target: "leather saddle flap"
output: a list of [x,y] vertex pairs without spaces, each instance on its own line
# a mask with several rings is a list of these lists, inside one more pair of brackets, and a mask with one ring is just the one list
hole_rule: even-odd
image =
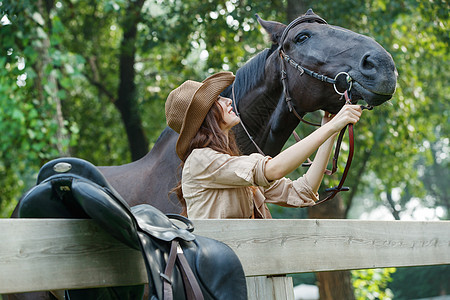
[[140,229],[150,235],[158,239],[166,241],[171,241],[177,238],[187,241],[192,241],[195,239],[195,235],[191,233],[187,230],[182,228],[178,228],[166,215],[159,210],[147,204],[133,206],[131,210]]

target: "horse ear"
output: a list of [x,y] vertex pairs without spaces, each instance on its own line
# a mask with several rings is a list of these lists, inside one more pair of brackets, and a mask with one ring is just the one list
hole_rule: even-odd
[[260,18],[258,14],[255,14],[256,17],[258,22],[264,29],[269,35],[270,38],[273,44],[278,44],[283,32],[286,27],[286,25],[275,21],[266,21]]
[[312,9],[313,8],[309,8],[305,14],[306,15],[315,15],[315,14]]

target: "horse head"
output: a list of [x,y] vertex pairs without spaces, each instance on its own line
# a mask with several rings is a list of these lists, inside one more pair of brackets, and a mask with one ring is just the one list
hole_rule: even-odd
[[[351,78],[352,87],[351,89],[352,99],[354,103],[362,99],[370,106],[377,106],[390,99],[395,91],[397,74],[394,62],[391,56],[384,48],[371,38],[337,26],[330,25],[310,9],[307,13],[299,17],[288,25],[273,21],[266,21],[257,16],[258,21],[263,28],[268,33],[273,44],[279,48],[271,58],[280,62],[267,65],[266,73],[276,74],[274,80],[282,80],[283,63],[285,66],[285,79],[287,83],[287,89],[296,110],[300,115],[320,109],[335,113],[344,105],[344,101],[336,91],[345,91],[348,87],[344,76],[335,76],[342,72],[347,73]],[[323,75],[331,80],[336,79],[335,88],[332,83],[319,80],[305,73],[301,74],[303,68],[311,71],[319,76]],[[281,53],[285,52],[294,64],[287,63]],[[293,66],[299,64],[300,69]]]

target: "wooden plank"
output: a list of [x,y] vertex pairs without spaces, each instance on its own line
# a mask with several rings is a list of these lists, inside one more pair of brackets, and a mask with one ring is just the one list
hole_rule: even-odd
[[[450,264],[450,222],[371,221],[349,220],[194,220],[197,234],[214,238],[227,243],[239,256],[247,276],[296,273],[318,271],[444,264]],[[106,234],[90,220],[36,219],[0,219],[0,293],[9,293],[21,291],[46,290],[69,288],[81,288],[103,286],[140,284],[146,281],[145,269],[139,252],[121,244]]]
[[226,243],[239,255],[247,276],[339,270],[427,265],[450,264],[450,221],[425,222],[405,221],[373,221],[351,220],[311,220],[201,220],[195,221],[196,230],[204,236],[215,237]]
[[26,219],[0,219],[0,293],[10,293],[20,291],[55,290],[64,288],[71,289],[97,286],[128,285],[146,282],[146,274],[140,252],[132,249],[118,242],[107,234],[90,220],[73,220],[51,219],[40,220]]

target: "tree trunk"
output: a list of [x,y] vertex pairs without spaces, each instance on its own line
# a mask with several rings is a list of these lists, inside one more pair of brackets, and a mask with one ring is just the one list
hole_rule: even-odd
[[[57,125],[56,134],[56,146],[60,157],[61,156],[71,156],[68,148],[64,146],[64,141],[69,139],[68,135],[64,133],[65,131],[64,119],[62,111],[62,105],[61,100],[58,95],[58,82],[53,72],[49,72],[46,74],[45,70],[47,69],[48,65],[52,63],[52,59],[49,55],[50,43],[50,37],[52,29],[50,16],[53,5],[53,1],[46,1],[40,0],[36,2],[38,12],[43,18],[42,23],[43,21],[42,27],[47,30],[47,35],[41,41],[40,46],[36,47],[36,51],[40,54],[40,58],[34,66],[37,76],[36,81],[35,79],[36,88],[40,102],[43,103],[48,100],[53,102],[55,109],[53,117]],[[47,76],[47,90],[45,90],[45,76]]]
[[148,142],[144,132],[138,106],[135,79],[135,71],[134,66],[135,62],[136,44],[137,26],[140,20],[140,15],[144,0],[135,1],[129,0],[122,24],[123,32],[123,36],[120,49],[120,58],[119,73],[120,80],[117,100],[115,104],[121,115],[124,124],[133,161],[137,160],[147,154],[148,150]]
[[[320,298],[322,300],[344,299],[349,300],[355,300],[350,271],[333,271],[331,272],[320,272],[316,273],[316,276],[318,283]],[[346,208],[340,196],[337,194],[335,198],[325,203],[308,209],[308,217],[314,219],[341,219],[345,218]]]
[[351,279],[351,275],[349,271],[334,271],[330,272],[320,272],[316,273],[316,277],[319,283],[319,289],[320,299],[323,300],[346,299],[347,300],[355,299]]

